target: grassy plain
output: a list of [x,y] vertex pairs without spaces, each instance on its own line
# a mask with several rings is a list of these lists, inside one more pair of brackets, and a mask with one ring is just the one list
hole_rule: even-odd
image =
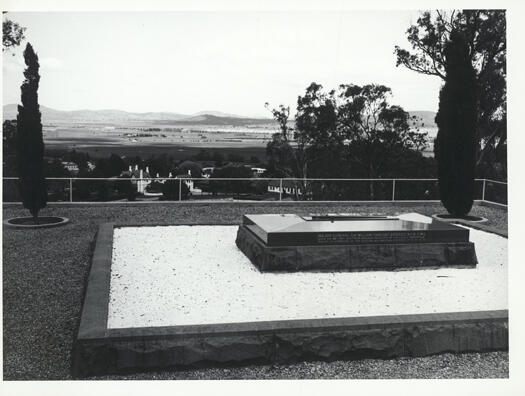
[[44,131],[44,138],[46,155],[53,156],[59,156],[66,151],[74,150],[87,153],[94,158],[107,157],[113,153],[128,157],[137,156],[144,158],[165,154],[170,155],[176,160],[184,160],[196,154],[203,149],[212,152],[220,152],[226,159],[229,154],[241,155],[248,159],[253,156],[265,159],[265,148],[274,130],[269,127],[251,127],[223,126],[215,125],[209,126],[188,125],[180,126],[175,125],[137,124],[122,123],[118,125],[92,124],[69,124],[45,126]]

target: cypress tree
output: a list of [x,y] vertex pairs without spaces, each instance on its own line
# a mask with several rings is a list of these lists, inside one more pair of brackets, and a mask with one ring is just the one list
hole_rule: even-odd
[[21,99],[22,105],[18,105],[17,128],[17,146],[19,181],[20,191],[24,207],[29,210],[35,221],[38,225],[38,211],[45,207],[47,202],[47,192],[45,180],[43,173],[43,160],[44,148],[41,119],[38,102],[39,72],[38,56],[34,51],[32,46],[28,43],[24,51],[24,59],[27,66],[24,72],[25,79],[21,86]]
[[446,76],[445,83],[440,92],[439,99],[439,108],[436,118],[438,133],[435,140],[434,151],[437,162],[440,198],[444,206],[450,214],[456,217],[465,217],[472,207],[474,197],[477,119],[476,74],[469,57],[469,49],[465,39],[461,33],[453,31],[444,51]]

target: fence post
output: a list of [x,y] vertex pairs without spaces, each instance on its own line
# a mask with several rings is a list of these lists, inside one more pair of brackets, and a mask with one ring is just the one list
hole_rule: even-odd
[[73,187],[72,178],[69,178],[69,182],[70,192],[70,202],[73,202]]
[[279,196],[279,201],[283,200],[282,199],[282,177],[280,180]]
[[182,183],[182,178],[179,178],[179,201],[183,200],[181,198],[181,193],[182,187],[181,189]]
[[483,183],[482,196],[482,201],[485,201],[485,193],[486,183],[486,179],[483,179]]
[[393,179],[392,190],[392,199],[390,200],[395,201],[395,191],[396,183],[396,179]]

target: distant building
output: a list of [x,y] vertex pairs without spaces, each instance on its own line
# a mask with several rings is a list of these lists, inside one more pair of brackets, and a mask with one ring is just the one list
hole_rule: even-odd
[[66,169],[70,172],[74,174],[78,174],[79,170],[79,168],[77,164],[73,162],[66,161],[62,161],[61,163],[64,167]]
[[282,180],[282,191],[281,188],[281,180],[271,180],[268,185],[268,192],[285,194],[294,195],[302,195],[302,191],[300,187],[296,182],[289,180]]
[[259,176],[265,173],[266,172],[266,168],[254,167],[252,167],[251,170],[254,175],[255,176]]
[[149,171],[149,167],[146,167],[146,170],[139,169],[137,164],[134,169],[130,165],[128,171],[123,171],[119,177],[128,177],[132,179],[131,182],[137,186],[137,192],[143,194],[147,185],[151,184],[151,177]]
[[191,180],[191,170],[188,169],[188,173],[186,174],[180,174],[175,177],[179,179],[184,179],[183,181],[187,186],[192,194],[201,194],[202,190],[194,187],[194,182],[192,178]]
[[210,178],[212,174],[215,169],[215,167],[203,167],[202,170],[202,176],[206,178]]
[[[120,177],[130,178],[132,183],[137,186],[137,193],[144,194],[147,186],[153,181],[153,177],[150,173],[149,166],[145,170],[139,169],[138,165],[135,165],[135,167],[129,166],[129,170],[121,172]],[[188,170],[188,173],[180,174],[175,176],[176,179],[184,179],[183,181],[187,186],[192,194],[202,194],[202,190],[198,188],[195,188],[193,179],[191,177],[191,170]],[[171,171],[168,176],[165,180],[156,180],[159,183],[163,184],[168,179],[174,179]],[[155,177],[158,179],[159,176],[158,172]]]

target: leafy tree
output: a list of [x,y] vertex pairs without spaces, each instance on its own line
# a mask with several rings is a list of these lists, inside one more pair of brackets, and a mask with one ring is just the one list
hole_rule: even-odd
[[362,155],[358,160],[368,169],[367,177],[375,178],[381,175],[384,168],[384,159],[388,152],[396,148],[404,148],[418,151],[424,149],[426,142],[426,134],[419,132],[415,126],[415,118],[411,116],[399,106],[389,104],[388,100],[391,95],[391,89],[385,86],[372,84],[363,86],[351,85],[340,85],[339,98],[341,102],[339,109],[339,128],[342,137],[362,150]]
[[157,193],[162,192],[162,189],[163,183],[153,180],[146,186],[145,190],[149,193]]
[[[272,140],[267,143],[266,152],[269,167],[268,174],[274,177],[296,177],[298,172],[296,153],[291,144],[293,128],[288,125],[288,121],[291,108],[280,105],[278,108],[270,109],[274,118],[278,122],[279,128],[279,132],[272,134]],[[264,105],[269,109],[269,104],[267,103]]]
[[[293,135],[295,146],[295,151],[293,167],[295,173],[297,177],[305,179],[310,176],[310,165],[319,161],[330,150],[334,155],[328,158],[329,162],[337,156],[338,147],[343,141],[338,133],[337,124],[338,111],[334,91],[330,91],[327,95],[323,90],[323,86],[314,82],[306,89],[304,96],[299,96],[297,102],[297,111],[295,117],[295,127],[293,131]],[[303,191],[307,191],[306,181],[303,181]]]
[[419,151],[406,148],[393,148],[391,151],[391,155],[386,158],[385,161],[384,171],[381,173],[381,177],[388,178],[435,178],[437,175],[437,167],[435,157],[426,157]]
[[[321,85],[313,83],[307,88],[305,95],[298,98],[297,111],[293,133],[293,142],[289,140],[290,130],[287,124],[289,109],[282,106],[271,111],[278,122],[281,130],[266,147],[271,169],[279,169],[284,174],[306,179],[308,177],[347,177],[350,172],[349,163],[356,160],[364,172],[363,177],[372,178],[380,177],[386,170],[386,159],[390,156],[394,148],[404,148],[412,150],[421,150],[426,144],[426,135],[414,128],[415,120],[399,106],[389,105],[388,100],[391,94],[390,88],[380,85],[370,84],[362,87],[355,85],[341,85],[337,91],[324,92]],[[370,182],[370,197],[374,199],[374,184]],[[316,190],[327,190],[329,182],[324,185],[318,186]],[[306,181],[303,181],[303,191],[307,191]]]
[[201,161],[208,161],[212,159],[212,157],[210,151],[207,149],[200,149],[198,153],[192,157],[194,160]]
[[413,53],[396,46],[397,66],[402,65],[415,72],[439,77],[445,81],[447,76],[445,51],[446,45],[450,38],[452,31],[457,31],[462,33],[467,43],[468,58],[475,71],[477,96],[479,100],[477,114],[478,123],[477,134],[477,157],[476,164],[481,176],[498,162],[505,168],[503,177],[506,177],[506,27],[505,10],[464,10],[447,13],[438,11],[432,13],[427,11],[422,13],[415,25],[410,26],[407,31],[407,37],[412,47]]
[[174,161],[172,156],[169,156],[165,153],[158,156],[151,156],[145,161],[145,165],[150,168],[151,172],[155,171],[155,174],[151,173],[151,176],[155,176],[157,172],[162,176],[167,176],[174,166]]
[[225,159],[223,155],[219,152],[214,151],[212,156],[212,160],[214,161],[216,166],[222,166],[224,162]]
[[143,161],[140,156],[139,157],[138,155],[133,158],[130,158],[128,164],[129,165],[133,166],[138,165],[139,169],[144,169],[145,166],[144,165]]
[[237,154],[231,153],[227,156],[229,162],[237,163],[241,163],[245,162],[245,160],[244,156]]
[[236,194],[238,196],[242,193],[249,193],[252,189],[252,183],[248,180],[213,180],[217,178],[252,178],[253,176],[250,168],[243,166],[228,166],[215,169],[211,176],[207,187],[213,194],[217,194],[219,192]]
[[[299,142],[297,154],[298,162],[303,169],[299,172],[304,179],[308,176],[321,177],[327,168],[334,168],[333,163],[340,158],[339,143],[343,142],[338,138],[337,123],[337,108],[332,91],[327,95],[321,91],[322,86],[312,83],[306,92],[305,96],[298,98],[296,120],[295,139]],[[332,188],[333,183],[327,182],[313,188],[315,197],[315,190],[322,191],[322,196]],[[309,191],[306,181],[302,182],[302,191],[307,193],[301,195],[305,200]]]
[[[431,157],[427,158],[419,151],[401,147],[385,150],[378,176],[379,180],[374,183],[375,199],[392,199],[392,182],[380,181],[381,178],[433,178],[437,176],[435,158]],[[416,182],[404,181],[396,181],[396,199],[439,199],[437,189],[437,183],[432,181],[427,182],[421,181]],[[350,143],[347,147],[348,153],[346,157],[348,162],[347,168],[351,173],[351,177],[358,178],[368,178],[368,169],[366,163],[363,159],[364,155],[361,145]],[[370,183],[353,182],[346,184],[351,187],[347,199],[362,200],[370,199]]]
[[[319,166],[326,165],[331,168],[334,159],[339,158],[334,153],[338,150],[337,143],[342,143],[337,138],[337,105],[332,91],[328,95],[322,91],[322,86],[313,82],[307,88],[304,96],[299,96],[297,102],[297,111],[295,117],[295,127],[289,126],[289,120],[290,108],[282,105],[270,110],[279,127],[279,132],[274,134],[266,149],[269,165],[269,174],[276,177],[294,177],[303,179],[301,188],[302,192],[308,190],[306,179],[311,176],[311,166],[315,163],[314,169],[320,170]],[[307,194],[302,194],[301,198],[306,199]],[[267,102],[265,107],[269,108]],[[331,155],[327,155],[331,151]]]
[[298,142],[299,146],[307,147],[311,146],[322,147],[330,147],[338,144],[342,142],[341,136],[338,129],[338,110],[334,91],[330,91],[328,94],[323,91],[323,86],[312,82],[311,85],[307,88],[304,96],[299,96],[297,102],[297,112],[295,118],[295,130],[294,137]]
[[269,181],[265,180],[257,180],[252,182],[252,189],[254,193],[260,196],[268,193],[268,189]]
[[165,182],[162,187],[162,192],[165,200],[179,200],[179,186],[181,191],[181,200],[187,200],[189,195],[190,191],[187,185],[186,185],[182,179],[182,182],[177,179],[170,179]]
[[110,198],[110,189],[107,182],[103,180],[99,181],[96,181],[95,183],[97,194],[96,196],[98,201],[107,202]]
[[104,158],[100,158],[95,161],[95,168],[92,173],[92,177],[102,178],[112,177],[109,167],[108,163],[108,159]]
[[18,107],[16,144],[17,143],[20,190],[24,207],[29,210],[35,221],[38,225],[38,212],[46,206],[47,200],[46,184],[43,173],[43,163],[44,145],[42,132],[41,115],[38,102],[38,90],[40,77],[38,72],[39,68],[38,57],[30,43],[27,43],[24,53],[24,59],[27,66],[24,72],[25,79],[21,87],[21,99],[22,105]]
[[70,177],[71,173],[66,169],[62,163],[58,158],[54,158],[51,162],[44,163],[44,173],[46,177]]
[[[422,150],[425,146],[426,140],[426,134],[419,132],[414,126],[416,120],[399,106],[389,104],[388,100],[391,95],[391,89],[385,86],[373,84],[361,86],[351,84],[339,86],[338,98],[340,102],[338,114],[338,128],[340,132],[340,137],[346,140],[354,149],[354,158],[365,170],[365,177],[374,179],[383,175],[387,169],[387,161],[392,155],[394,149]],[[375,199],[375,183],[371,181],[369,185],[370,198]]]
[[20,45],[25,38],[24,31],[25,33],[26,28],[21,26],[17,23],[13,21],[8,19],[3,19],[3,46],[2,50],[6,51],[12,48]]
[[476,74],[469,58],[469,50],[468,43],[461,32],[453,31],[450,35],[450,41],[445,45],[444,58],[446,76],[445,83],[441,90],[439,108],[436,120],[439,129],[435,142],[435,156],[437,161],[440,197],[443,204],[450,214],[460,217],[467,215],[473,205],[475,172],[477,105],[476,90]]
[[134,185],[129,177],[123,177],[124,180],[116,182],[115,181],[115,185],[118,195],[126,197],[129,201],[135,201],[137,194],[138,194],[136,185]]
[[112,153],[108,159],[107,164],[107,172],[108,176],[107,177],[119,176],[126,168],[126,164],[125,162],[118,154]]
[[4,120],[3,125],[3,152],[4,156],[9,154],[15,151],[15,148],[17,124],[16,120]]
[[74,149],[65,154],[62,158],[66,161],[74,162],[79,167],[79,171],[78,176],[81,177],[88,177],[90,172],[88,165],[88,161],[90,161],[90,157],[88,153],[78,152]]
[[95,161],[95,168],[92,173],[94,177],[99,177],[106,178],[118,176],[120,175],[122,171],[126,169],[126,164],[124,160],[117,154],[112,153],[109,158],[100,158]]
[[4,120],[3,125],[3,176],[15,176],[17,172],[16,167],[16,137],[17,125],[16,120]]
[[198,163],[191,161],[183,161],[178,167],[178,174],[182,174],[187,175],[189,170],[191,173],[191,177],[194,178],[201,178],[202,176],[202,168]]

